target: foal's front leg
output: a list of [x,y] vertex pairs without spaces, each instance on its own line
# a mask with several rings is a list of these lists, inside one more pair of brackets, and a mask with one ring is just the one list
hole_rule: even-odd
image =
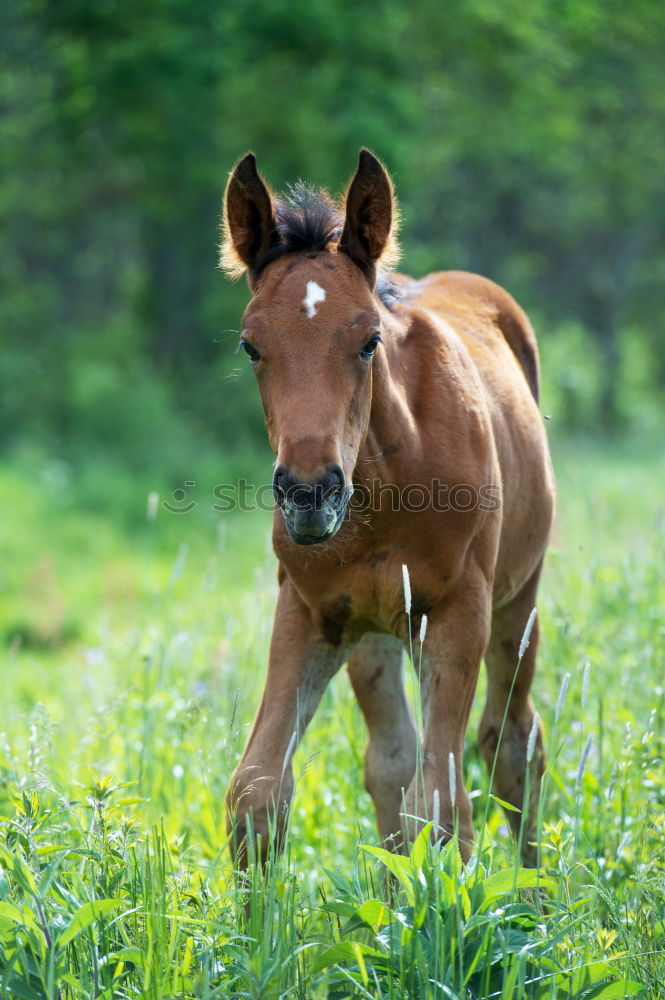
[[462,758],[465,735],[482,657],[488,641],[491,616],[491,588],[481,571],[470,571],[447,598],[430,612],[421,665],[421,692],[424,733],[422,767],[418,767],[406,797],[404,831],[408,842],[412,842],[422,821],[433,820],[440,826],[434,836],[440,836],[442,829],[448,839],[452,835],[457,814],[460,850],[465,861],[471,856],[473,841],[472,808],[463,783]]
[[281,850],[293,792],[293,777],[291,763],[294,751],[316,709],[326,686],[343,661],[347,650],[331,644],[321,635],[311,611],[300,598],[287,578],[280,587],[271,642],[267,679],[260,704],[245,751],[232,777],[227,795],[227,825],[237,863],[243,868],[247,863],[247,835],[249,814],[254,832],[261,837],[261,860],[266,860],[270,828],[273,821],[277,837],[276,848]]

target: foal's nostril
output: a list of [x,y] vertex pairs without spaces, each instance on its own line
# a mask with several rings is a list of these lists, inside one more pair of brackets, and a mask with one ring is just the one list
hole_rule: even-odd
[[281,465],[276,469],[273,479],[273,492],[277,505],[283,507],[288,501],[288,507],[303,510],[311,510],[315,508],[316,502],[316,488],[298,481],[292,474],[285,465]]
[[280,464],[275,471],[273,479],[273,492],[276,503],[280,506],[283,504],[289,489],[292,485],[293,481],[288,472],[286,466]]
[[335,463],[330,465],[324,477],[320,482],[320,485],[326,498],[331,497],[337,493],[342,491],[345,485],[344,473],[339,465]]

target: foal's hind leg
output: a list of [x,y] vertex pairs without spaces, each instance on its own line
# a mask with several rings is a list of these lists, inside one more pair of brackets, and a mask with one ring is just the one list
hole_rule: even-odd
[[[534,706],[529,694],[534,674],[539,631],[538,618],[534,622],[530,638],[515,678],[519,655],[519,647],[529,616],[535,605],[541,567],[540,563],[532,576],[510,603],[494,612],[490,640],[485,656],[488,680],[487,700],[479,728],[480,745],[490,771],[496,755],[494,783],[498,796],[522,811],[525,785],[527,744],[534,717]],[[533,759],[530,768],[530,792],[522,838],[522,860],[529,865],[537,864],[537,852],[534,846],[540,785],[545,763],[542,735],[539,726]],[[517,838],[523,815],[511,811],[506,814]],[[511,686],[515,677],[514,685],[500,741],[499,737]]]
[[348,669],[353,688],[368,726],[369,740],[365,757],[365,786],[374,801],[380,833],[386,842],[394,843],[393,838],[399,833],[403,791],[408,788],[415,772],[417,737],[405,692],[402,671],[403,648],[401,641],[393,636],[367,633],[360,641],[349,660]]

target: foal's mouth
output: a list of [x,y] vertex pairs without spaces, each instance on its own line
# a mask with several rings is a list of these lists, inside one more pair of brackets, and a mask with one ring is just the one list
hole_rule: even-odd
[[315,545],[331,540],[339,529],[344,519],[353,490],[346,487],[341,490],[337,490],[330,496],[321,498],[309,504],[296,503],[293,497],[286,495],[278,505],[284,518],[291,539],[298,545]]

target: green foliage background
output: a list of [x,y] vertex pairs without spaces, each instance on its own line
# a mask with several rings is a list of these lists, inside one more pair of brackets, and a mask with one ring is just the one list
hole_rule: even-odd
[[236,156],[252,147],[273,187],[302,177],[340,191],[353,169],[358,146],[368,145],[384,158],[395,178],[402,205],[404,268],[417,275],[439,267],[477,270],[506,285],[533,316],[544,351],[545,410],[562,431],[611,431],[628,424],[642,429],[656,425],[665,387],[665,353],[660,344],[665,311],[662,178],[665,159],[665,98],[661,70],[665,39],[665,7],[650,0],[535,0],[446,0],[342,2],[338,0],[4,0],[0,13],[2,99],[0,205],[1,447],[32,459],[44,453],[84,471],[92,454],[127,472],[160,475],[175,483],[195,476],[203,455],[225,469],[263,446],[262,421],[251,378],[233,355],[246,288],[229,284],[216,270],[220,195]]

